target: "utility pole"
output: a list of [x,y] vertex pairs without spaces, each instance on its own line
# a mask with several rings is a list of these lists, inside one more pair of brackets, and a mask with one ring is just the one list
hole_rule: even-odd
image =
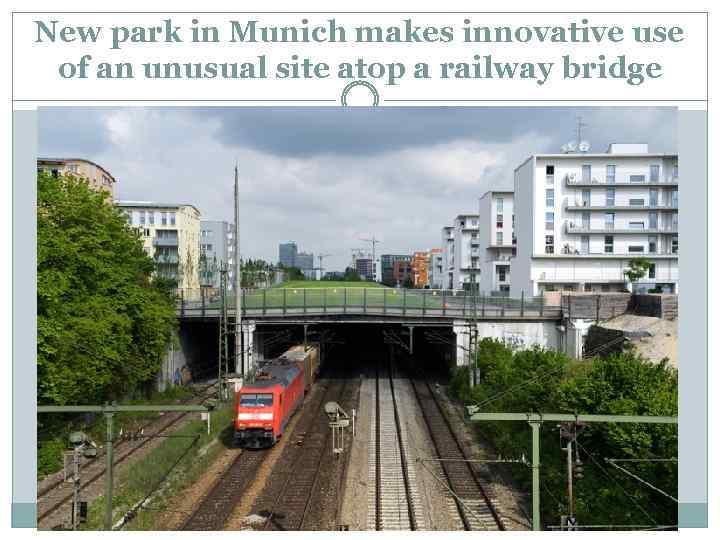
[[224,402],[227,398],[227,381],[229,369],[228,339],[229,331],[229,323],[227,301],[227,276],[228,270],[226,265],[221,262],[220,271],[220,290],[221,300],[219,324],[218,372],[218,399]]
[[236,372],[239,364],[240,370],[240,374],[244,381],[245,376],[244,353],[242,327],[242,267],[240,257],[240,243],[239,236],[240,228],[239,224],[240,218],[238,168],[236,163],[234,171],[234,202],[235,224],[235,235],[234,242],[236,267],[235,278],[235,366]]
[[375,248],[376,244],[381,242],[380,240],[376,239],[374,235],[370,238],[360,238],[361,242],[362,241],[368,242],[372,244],[372,271],[371,269],[373,281],[376,281],[375,262]]

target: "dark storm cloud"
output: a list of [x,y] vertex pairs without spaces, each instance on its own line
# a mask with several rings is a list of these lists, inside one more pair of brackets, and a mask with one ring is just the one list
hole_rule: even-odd
[[[650,143],[658,150],[674,149],[674,117],[672,109],[646,109],[608,108],[606,114],[598,113],[599,109],[526,107],[508,108],[449,108],[445,107],[429,108],[402,107],[396,108],[215,108],[199,110],[198,114],[209,115],[220,121],[219,138],[228,145],[242,145],[278,155],[295,156],[326,154],[368,155],[417,146],[424,146],[464,139],[472,139],[487,142],[505,142],[530,131],[537,131],[549,136],[558,145],[573,138],[577,124],[576,116],[583,116],[586,126],[585,134],[596,150],[617,139],[647,141],[650,134],[643,120],[624,122],[623,117],[637,118],[641,116],[663,117],[669,129]],[[592,120],[613,116],[616,121],[596,123]]]

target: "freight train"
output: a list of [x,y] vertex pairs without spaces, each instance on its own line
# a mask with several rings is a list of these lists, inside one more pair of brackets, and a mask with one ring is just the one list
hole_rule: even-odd
[[265,448],[273,446],[283,434],[291,417],[301,406],[304,400],[320,369],[320,356],[318,347],[312,346],[305,350],[305,346],[299,345],[290,348],[278,358],[265,361],[257,370],[253,381],[246,384],[235,394],[235,441],[239,446],[247,448]]

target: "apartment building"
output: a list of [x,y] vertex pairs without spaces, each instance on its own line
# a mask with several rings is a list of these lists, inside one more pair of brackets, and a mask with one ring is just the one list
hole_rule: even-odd
[[412,263],[410,260],[396,260],[393,264],[393,279],[397,286],[403,286],[408,279],[414,282],[413,276],[413,272]]
[[394,263],[397,261],[411,262],[411,255],[403,255],[383,254],[380,258],[380,272],[381,282],[387,286],[396,286],[397,282],[394,276]]
[[425,288],[429,283],[429,275],[430,253],[427,251],[415,251],[412,256],[411,265],[413,273],[413,282],[415,288]]
[[195,206],[186,204],[170,204],[140,201],[117,201],[116,205],[127,214],[129,224],[139,230],[144,242],[144,251],[157,262],[157,274],[162,277],[177,280],[177,288],[188,289],[200,288],[200,212]]
[[452,286],[448,287],[457,290],[471,290],[479,288],[480,261],[479,214],[462,214],[455,217],[453,229],[453,272]]
[[632,258],[641,257],[649,259],[652,265],[646,276],[633,286],[639,291],[658,290],[678,293],[678,154],[649,153],[647,144],[615,144],[610,145],[606,153],[539,154],[531,156],[515,170],[514,202],[516,219],[517,254],[511,264],[511,296],[517,296],[522,292],[536,294],[552,290],[599,292],[623,290],[629,286],[624,272]]
[[428,279],[430,288],[437,289],[442,288],[443,274],[443,256],[444,250],[441,248],[434,248],[430,250],[429,274]]
[[479,220],[478,235],[481,250],[480,259],[480,292],[491,295],[501,295],[505,296],[510,294],[510,271],[511,261],[515,254],[516,239],[515,235],[514,195],[511,190],[492,190],[485,193],[479,200]]
[[442,269],[441,286],[442,289],[454,289],[454,256],[455,252],[454,245],[454,226],[446,226],[442,228],[441,237],[441,244],[443,265]]
[[103,167],[89,160],[78,158],[37,158],[37,167],[38,171],[46,171],[55,177],[68,174],[87,180],[88,184],[93,190],[107,193],[110,200],[114,199],[114,192],[116,181],[112,174]]
[[227,288],[232,289],[235,268],[234,245],[234,225],[224,221],[201,220],[200,225],[200,253],[199,278],[201,287],[220,288],[221,272],[223,268],[227,269]]
[[301,270],[306,279],[313,280],[316,278],[315,274],[314,257],[313,253],[298,252],[295,257],[295,266]]

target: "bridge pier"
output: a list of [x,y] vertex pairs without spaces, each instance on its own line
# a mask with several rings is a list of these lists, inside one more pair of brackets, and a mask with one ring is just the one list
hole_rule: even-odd
[[256,324],[254,321],[244,320],[241,328],[242,336],[242,354],[236,357],[235,373],[239,374],[244,373],[246,377],[250,373],[255,369],[258,361],[262,359],[257,350],[262,350],[262,337],[256,334]]

